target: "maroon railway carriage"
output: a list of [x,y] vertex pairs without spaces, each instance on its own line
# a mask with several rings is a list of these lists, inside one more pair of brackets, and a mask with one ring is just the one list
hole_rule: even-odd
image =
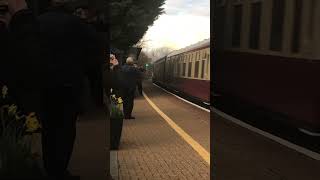
[[214,81],[214,92],[222,96],[229,96],[236,97],[254,105],[282,114],[288,117],[287,122],[305,132],[312,135],[318,135],[320,128],[320,38],[320,25],[318,22],[320,15],[320,1],[315,0],[221,0],[217,4],[216,35],[217,53],[216,55]]
[[210,38],[177,51],[174,51],[168,55],[158,60],[153,64],[154,68],[154,74],[153,81],[161,85],[182,93],[195,99],[206,104],[210,104]]

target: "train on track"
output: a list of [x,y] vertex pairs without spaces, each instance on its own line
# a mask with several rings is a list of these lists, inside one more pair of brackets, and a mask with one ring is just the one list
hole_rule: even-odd
[[172,52],[168,55],[164,57],[159,59],[153,63],[153,82],[172,91],[175,93],[180,95],[187,99],[200,105],[206,106],[210,106],[210,38],[202,41],[182,49]]
[[216,0],[216,15],[214,20],[215,34],[215,60],[213,66],[213,90],[217,98],[236,99],[244,104],[250,104],[254,106],[283,116],[286,123],[310,135],[315,135],[319,136],[320,128],[320,85],[319,81],[320,75],[320,25],[318,22],[320,15],[320,1],[316,0]]

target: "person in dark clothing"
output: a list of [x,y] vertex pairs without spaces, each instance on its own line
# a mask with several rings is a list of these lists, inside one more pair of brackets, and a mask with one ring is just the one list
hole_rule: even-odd
[[139,66],[137,67],[140,72],[140,76],[138,77],[137,84],[138,91],[140,95],[143,95],[142,83],[144,76],[143,76],[145,71],[143,67],[141,66]]
[[40,116],[43,126],[42,141],[44,166],[49,176],[59,178],[69,175],[67,169],[72,152],[76,134],[76,123],[77,117],[81,108],[81,99],[84,80],[87,75],[90,83],[91,91],[97,107],[103,107],[102,64],[105,57],[103,43],[94,28],[89,26],[79,18],[71,14],[65,9],[63,5],[52,0],[52,5],[48,12],[41,15],[38,18],[40,29],[40,35],[41,44],[46,53],[43,58],[47,65],[47,82],[41,96],[41,103]]
[[98,108],[103,108],[102,67],[102,63],[105,56],[105,50],[104,43],[93,28],[82,22],[79,18],[69,14],[62,5],[54,1],[50,1],[54,4],[49,11],[38,18],[34,17],[32,11],[29,10],[25,1],[21,0],[8,0],[9,13],[11,14],[10,21],[0,16],[1,55],[5,58],[1,58],[0,73],[1,83],[9,87],[10,94],[14,94],[17,105],[21,108],[23,112],[36,112],[40,116],[40,120],[42,124],[42,147],[44,166],[48,175],[56,179],[62,179],[69,175],[67,169],[68,164],[71,156],[76,133],[76,128],[75,124],[80,108],[80,98],[83,86],[83,79],[87,76],[90,81],[91,92],[95,103]]
[[7,66],[6,64],[9,58],[9,51],[8,47],[9,41],[9,37],[8,39],[9,34],[8,30],[7,25],[6,11],[5,8],[1,8],[3,9],[0,9],[0,41],[1,39],[0,46],[1,57],[0,60],[0,88],[7,84],[8,77]]
[[138,69],[134,67],[133,60],[130,56],[126,61],[126,64],[122,66],[121,70],[121,74],[123,79],[121,80],[123,85],[122,84],[123,106],[123,112],[126,120],[127,119],[134,119],[136,118],[132,116],[132,112],[134,105],[134,97],[137,81],[137,80],[140,75],[140,73]]
[[41,64],[41,52],[39,49],[40,45],[37,36],[37,24],[32,12],[28,9],[25,1],[21,0],[8,0],[6,5],[7,7],[7,11],[5,16],[6,22],[6,26],[2,23],[0,30],[1,32],[1,63],[0,68],[1,74],[0,81],[8,87],[10,95],[14,100],[14,102],[19,108],[22,113],[37,111],[39,110],[39,86],[43,79],[41,75],[44,71],[40,68],[34,68]]
[[[42,148],[44,167],[48,175],[56,179],[62,179],[70,175],[67,170],[68,164],[72,153],[76,132],[76,121],[81,105],[80,98],[82,94],[83,83],[86,76],[89,78],[92,95],[97,108],[103,108],[102,68],[102,64],[105,57],[105,50],[104,43],[95,30],[87,24],[83,22],[77,17],[71,14],[65,9],[61,0],[51,0],[52,5],[47,12],[36,18],[32,14],[23,0],[9,0],[9,7],[12,15],[9,27],[9,35],[12,46],[8,46],[11,51],[7,66],[11,74],[10,78],[5,79],[9,87],[15,94],[19,103],[26,111],[35,112],[39,114],[42,125]],[[11,73],[15,73],[13,77]]]
[[114,94],[118,97],[120,96],[121,98],[121,86],[119,77],[121,72],[120,73],[120,68],[119,63],[115,56],[116,55],[111,54],[110,57],[110,76],[111,82],[112,94]]

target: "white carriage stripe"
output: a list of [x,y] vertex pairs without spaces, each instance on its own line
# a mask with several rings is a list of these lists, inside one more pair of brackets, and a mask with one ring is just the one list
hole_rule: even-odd
[[[165,89],[159,86],[154,83],[152,84],[159,88],[172,95],[181,100],[194,106],[200,109],[210,113],[210,110],[200,106],[189,101],[184,99],[181,97],[168,91]],[[177,90],[176,92],[178,92]]]
[[311,158],[318,161],[320,160],[320,154],[312,151],[303,147],[299,146],[288,141],[271,134],[267,132],[261,130],[233,117],[213,107],[211,107],[212,112],[216,113],[217,114],[225,119],[230,121],[242,127],[252,131],[263,136],[272,140],[282,145],[294,150]]

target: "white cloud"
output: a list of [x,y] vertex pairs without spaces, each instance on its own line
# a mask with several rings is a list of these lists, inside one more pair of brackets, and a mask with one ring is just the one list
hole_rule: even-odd
[[182,48],[186,46],[210,37],[210,18],[200,16],[184,15],[163,15],[155,22],[153,26],[149,29],[144,38],[147,42],[147,46],[150,48],[164,47],[162,46],[170,47],[176,49]]
[[199,16],[210,16],[210,0],[167,0],[165,6],[164,4],[165,12],[166,14],[171,15],[186,15],[184,14]]
[[148,30],[143,39],[146,41],[146,48],[150,49],[162,47],[170,47],[176,49],[182,48],[189,45],[210,37],[210,0],[167,0],[164,6],[166,13],[160,16]]

